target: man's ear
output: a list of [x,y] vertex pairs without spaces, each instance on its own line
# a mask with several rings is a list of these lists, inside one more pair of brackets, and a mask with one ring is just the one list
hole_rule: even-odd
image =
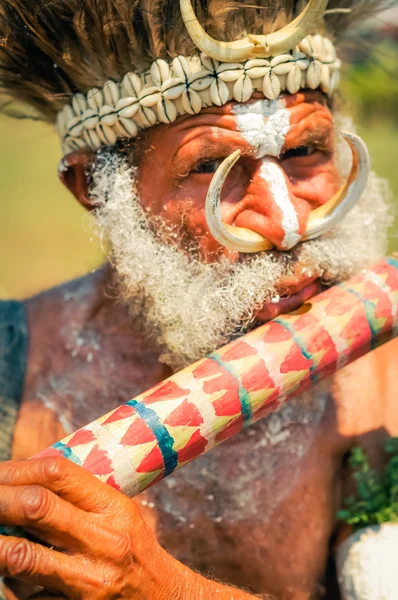
[[67,155],[61,159],[58,170],[59,177],[61,181],[76,198],[82,206],[88,210],[92,210],[96,207],[94,202],[90,198],[89,194],[90,176],[95,159],[95,153],[85,150],[77,150]]

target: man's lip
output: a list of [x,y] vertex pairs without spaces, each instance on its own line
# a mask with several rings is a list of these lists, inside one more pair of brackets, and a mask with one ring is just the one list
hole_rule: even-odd
[[258,311],[256,315],[256,319],[262,322],[266,322],[282,314],[286,314],[299,308],[312,297],[318,294],[322,291],[322,285],[319,278],[311,283],[300,289],[300,290],[285,297],[281,297],[277,302],[272,302],[265,304],[263,308]]

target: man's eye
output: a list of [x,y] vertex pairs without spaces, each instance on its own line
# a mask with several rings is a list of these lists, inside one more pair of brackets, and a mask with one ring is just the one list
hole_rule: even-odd
[[282,154],[281,159],[283,160],[296,157],[305,157],[310,156],[315,152],[315,148],[312,146],[301,146],[287,150],[285,153]]
[[198,164],[193,168],[191,172],[194,173],[215,173],[220,165],[222,161],[220,160],[207,160],[209,161],[205,161]]

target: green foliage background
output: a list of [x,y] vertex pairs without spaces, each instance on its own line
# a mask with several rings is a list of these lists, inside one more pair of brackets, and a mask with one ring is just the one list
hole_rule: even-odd
[[[51,127],[42,124],[0,117],[0,298],[23,297],[93,269],[103,260],[98,244],[90,233],[88,219],[84,212],[63,188],[57,178],[57,166],[60,156],[59,142]],[[349,68],[345,74],[341,93],[349,112],[354,113],[359,124],[359,132],[367,143],[372,157],[373,167],[380,175],[390,180],[396,205],[398,197],[398,78],[396,71],[397,46],[383,46],[377,52],[378,66],[371,60],[363,62]],[[396,225],[391,232],[390,250],[398,251],[398,229]]]
[[352,526],[354,532],[368,526],[379,525],[383,523],[398,522],[398,437],[392,437],[387,439],[385,447],[387,462],[382,476],[378,476],[370,466],[367,456],[361,448],[354,448],[351,453],[350,464],[353,470],[353,475],[356,485],[356,494],[344,500],[344,508],[338,512],[338,518]]

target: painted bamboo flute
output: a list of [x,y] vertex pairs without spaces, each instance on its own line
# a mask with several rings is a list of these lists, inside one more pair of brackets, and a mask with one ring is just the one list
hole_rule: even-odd
[[62,456],[82,466],[106,483],[132,497],[237,433],[243,428],[270,414],[289,398],[302,392],[342,367],[398,335],[398,259],[388,258],[348,281],[335,286],[316,297],[295,313],[278,317],[180,372],[42,452],[38,456]]
[[398,259],[388,258],[347,282],[334,286],[318,296],[296,313],[278,317],[175,375],[46,450],[38,456],[63,456],[87,469],[102,480],[130,496],[134,496],[148,487],[237,433],[244,427],[266,416],[290,397],[299,393],[398,334]]

